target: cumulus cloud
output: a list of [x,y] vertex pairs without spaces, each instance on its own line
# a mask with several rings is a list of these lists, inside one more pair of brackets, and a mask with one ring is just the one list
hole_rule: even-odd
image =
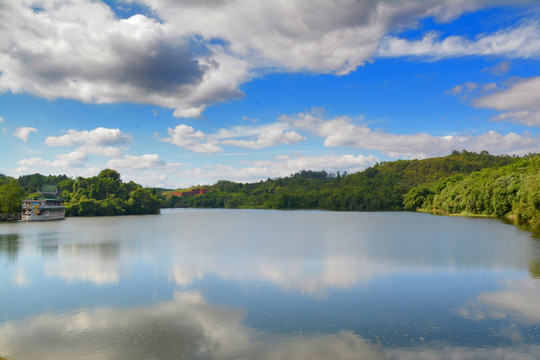
[[113,168],[134,169],[138,170],[147,169],[165,169],[176,164],[170,164],[159,158],[158,154],[146,154],[141,156],[126,155],[122,158],[109,160],[106,165],[107,168]]
[[56,156],[56,160],[46,160],[38,157],[19,160],[17,163],[20,166],[17,170],[18,173],[23,173],[29,171],[35,171],[32,169],[41,168],[65,168],[82,167],[88,159],[87,155],[81,152],[77,151],[72,152],[67,154],[61,154]]
[[306,139],[306,138],[298,133],[287,128],[286,124],[282,123],[271,123],[266,125],[249,127],[241,126],[237,126],[230,128],[224,128],[219,130],[215,136],[217,139],[221,139],[221,144],[226,145],[231,145],[251,149],[260,149],[275,146],[281,144],[286,144],[291,145]]
[[429,32],[420,40],[409,40],[392,36],[384,37],[376,54],[381,57],[391,57],[414,56],[431,58],[435,59],[473,55],[477,56],[494,55],[515,58],[536,59],[540,58],[540,23],[535,21],[519,25],[514,28],[501,30],[493,34],[483,34],[472,40],[459,36],[451,36],[441,39],[441,34],[437,32]]
[[119,129],[114,129],[99,127],[89,131],[87,130],[79,131],[72,129],[68,130],[66,134],[57,137],[53,136],[48,136],[45,140],[45,144],[49,146],[56,147],[76,146],[81,152],[109,157],[118,157],[122,155],[121,150],[114,146],[126,145],[131,141],[131,137],[129,135],[125,134]]
[[[148,1],[144,4],[154,9],[165,22],[170,23],[176,21],[209,39],[217,38],[225,40],[229,45],[229,50],[236,55],[249,60],[253,67],[272,67],[289,71],[306,71],[325,73],[345,74],[373,59],[382,38],[390,32],[416,26],[419,18],[433,16],[439,21],[450,21],[464,12],[492,5],[492,1],[483,0],[443,2],[435,0],[405,1],[379,0],[343,1],[268,1],[262,2],[247,0],[223,1],[215,1],[208,3],[192,3],[179,5],[175,2],[167,1]],[[498,1],[501,4],[513,2]]]
[[32,3],[8,1],[3,4],[0,13],[0,72],[0,90],[18,93],[27,92],[47,99],[68,98],[90,103],[110,103],[123,102],[148,103],[175,109],[178,116],[198,116],[208,103],[242,96],[236,85],[248,76],[242,61],[210,47],[197,56],[191,48],[197,37],[190,38],[189,32],[139,14],[126,19],[118,19],[106,4],[94,1],[78,0],[73,2],[53,1],[41,3],[39,11],[32,7]]
[[[449,21],[464,12],[490,5],[490,1],[454,1],[449,3],[436,0],[410,1],[372,0],[352,1],[261,1],[243,0],[203,2],[181,1],[142,1],[157,19],[138,14],[126,19],[118,18],[106,3],[88,0],[61,1],[55,0],[40,2],[39,10],[30,2],[6,0],[0,9],[0,91],[31,94],[49,99],[68,98],[90,103],[112,103],[123,102],[146,103],[173,109],[175,117],[198,117],[209,104],[244,96],[239,86],[262,73],[277,71],[347,74],[378,56],[401,56],[405,55],[442,56],[475,51],[519,57],[538,56],[537,24],[530,24],[491,35],[486,35],[472,42],[461,39],[447,38],[441,42],[432,33],[421,41],[411,42],[393,37],[384,38],[388,33],[415,26],[420,18],[433,16],[440,21]],[[514,44],[509,39],[512,35],[522,39]]]
[[540,126],[540,77],[534,77],[516,80],[506,88],[478,98],[473,101],[473,105],[477,107],[482,107],[494,109],[502,112],[501,114],[493,118],[494,120],[507,121],[511,121],[531,126]]
[[224,151],[217,143],[217,140],[210,136],[205,134],[199,130],[195,131],[193,127],[181,123],[174,128],[170,128],[167,130],[169,137],[160,139],[160,141],[168,142],[174,145],[182,147],[198,153],[205,153],[210,154]]
[[343,171],[354,172],[363,170],[373,165],[378,161],[376,157],[372,155],[347,155],[304,156],[302,155],[282,155],[276,156],[269,160],[245,161],[231,165],[210,165],[199,168],[186,169],[180,172],[180,177],[186,181],[195,180],[202,181],[209,184],[224,179],[240,182],[253,182],[269,178],[284,177],[303,170],[326,171]]
[[100,146],[121,145],[130,142],[130,136],[124,134],[118,129],[113,129],[101,127],[96,128],[96,129],[88,131],[88,130],[79,131],[72,129],[68,130],[66,134],[58,137],[50,136],[46,138],[45,143],[46,145],[59,147],[64,146],[96,145]]
[[259,149],[274,146],[282,143],[290,145],[306,139],[303,136],[294,131],[282,131],[275,129],[259,135],[256,140],[228,140],[222,141],[223,144],[228,145],[233,145],[245,148],[254,149]]
[[453,150],[462,149],[479,152],[483,150],[500,154],[505,153],[522,154],[540,151],[540,138],[531,136],[528,132],[522,135],[514,133],[502,134],[495,131],[490,131],[477,135],[458,135],[436,136],[425,133],[420,133],[408,135],[396,134],[371,129],[364,124],[356,124],[348,117],[344,116],[329,120],[324,120],[320,111],[313,111],[309,113],[300,113],[293,115],[284,115],[279,119],[302,129],[308,130],[315,135],[325,138],[324,145],[328,147],[352,147],[379,151],[394,157],[401,156],[413,158],[422,158],[446,155]]
[[271,147],[282,144],[292,145],[306,138],[295,131],[288,129],[286,124],[282,123],[271,123],[266,125],[249,127],[241,126],[236,126],[229,128],[222,128],[213,134],[206,134],[199,130],[195,130],[193,127],[183,124],[178,125],[173,129],[169,128],[168,133],[169,137],[158,139],[168,143],[185,148],[194,152],[211,154],[224,151],[220,145],[230,145],[250,149],[259,149]]
[[176,116],[199,116],[206,104],[229,98],[237,98],[243,95],[236,86],[248,76],[243,61],[209,48],[201,57],[191,52],[188,32],[177,31],[172,27],[141,15],[136,15],[128,19],[117,19],[106,4],[83,0],[71,2],[44,2],[42,11],[36,11],[24,3],[12,1],[6,3],[1,14],[4,47],[0,59],[0,89],[16,93],[27,92],[50,99],[61,97],[93,103],[110,103],[126,101],[138,103],[149,103],[175,109]]
[[19,127],[15,130],[14,135],[14,136],[20,139],[25,142],[28,142],[29,135],[33,132],[37,133],[38,132],[36,128],[32,127]]

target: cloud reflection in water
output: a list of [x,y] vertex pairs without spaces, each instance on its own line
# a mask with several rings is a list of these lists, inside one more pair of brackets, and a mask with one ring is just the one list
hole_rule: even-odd
[[277,336],[258,332],[242,323],[246,313],[242,310],[209,304],[199,292],[177,292],[173,301],[157,304],[153,306],[124,309],[101,307],[79,310],[67,313],[48,313],[23,320],[6,322],[0,326],[0,356],[11,356],[17,359],[33,358],[62,360],[67,359],[180,359],[307,359],[394,359],[398,360],[421,359],[532,359],[532,354],[539,354],[540,346],[522,344],[518,347],[496,348],[475,348],[446,346],[439,343],[429,344],[415,348],[384,348],[380,345],[370,343],[351,332],[343,331],[331,334],[318,333],[292,336]]
[[458,310],[463,317],[476,320],[482,320],[490,318],[499,319],[511,318],[512,321],[524,324],[534,324],[540,322],[540,280],[527,278],[506,282],[506,287],[500,291],[480,294],[474,299]]

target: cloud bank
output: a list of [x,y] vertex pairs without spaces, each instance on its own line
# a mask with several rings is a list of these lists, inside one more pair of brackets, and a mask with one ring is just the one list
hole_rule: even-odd
[[440,40],[436,33],[429,33],[421,40],[406,40],[388,34],[415,27],[420,19],[433,16],[437,21],[450,21],[464,12],[492,5],[516,4],[516,1],[463,1],[443,2],[435,0],[413,1],[370,0],[352,1],[261,1],[243,0],[202,2],[180,1],[141,1],[156,18],[139,14],[120,19],[106,3],[88,0],[25,2],[15,0],[5,0],[0,6],[0,92],[27,93],[48,99],[66,98],[96,104],[126,102],[150,104],[173,109],[175,117],[198,117],[208,105],[242,97],[241,85],[256,76],[274,71],[346,74],[379,57],[415,55],[435,58],[463,55],[502,55],[510,57],[537,58],[540,40],[538,23],[528,23],[471,40],[453,37]]

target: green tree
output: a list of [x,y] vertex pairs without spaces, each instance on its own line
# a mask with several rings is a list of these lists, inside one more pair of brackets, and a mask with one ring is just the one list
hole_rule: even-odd
[[110,169],[104,169],[98,174],[98,178],[103,179],[111,179],[118,182],[120,181],[120,175],[116,170]]
[[160,201],[154,193],[150,189],[138,188],[130,193],[130,198],[128,201],[128,210],[129,214],[155,214],[159,213]]
[[6,184],[0,186],[0,212],[3,216],[7,216],[9,214],[16,214],[21,212],[22,203],[23,197],[23,192],[17,180],[13,179]]

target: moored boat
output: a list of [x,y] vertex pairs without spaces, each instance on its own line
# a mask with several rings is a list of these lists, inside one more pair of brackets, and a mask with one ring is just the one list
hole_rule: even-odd
[[40,192],[40,196],[24,200],[22,205],[21,220],[24,221],[35,221],[58,220],[65,219],[65,207],[63,204],[63,199],[59,196],[59,192],[56,185],[44,185]]

